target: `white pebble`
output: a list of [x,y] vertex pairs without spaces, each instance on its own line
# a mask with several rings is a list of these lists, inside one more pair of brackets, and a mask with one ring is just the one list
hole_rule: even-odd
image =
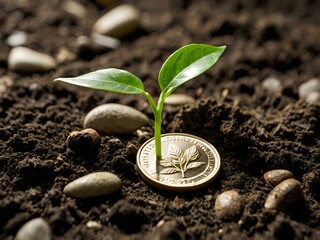
[[123,4],[111,10],[107,13],[97,20],[93,27],[93,31],[100,34],[120,38],[124,37],[132,33],[138,29],[139,25],[140,18],[140,14],[139,10],[132,6],[131,5]]
[[115,38],[108,36],[102,35],[97,33],[93,33],[91,37],[92,42],[98,46],[96,47],[100,47],[110,49],[115,49],[121,45],[121,42],[116,38]]
[[317,92],[316,91],[309,93],[310,94],[306,97],[306,101],[310,103],[320,103],[320,92]]
[[71,0],[67,0],[62,3],[62,7],[64,11],[73,15],[79,18],[83,18],[87,15],[87,11],[85,7],[78,2]]
[[26,33],[22,31],[17,31],[15,32],[14,32],[8,37],[6,43],[7,41],[8,46],[13,47],[20,46],[25,44],[27,40],[27,33]]
[[87,228],[99,229],[103,227],[102,226],[99,222],[90,220],[90,222],[89,220],[86,224]]
[[309,80],[308,81],[303,83],[299,86],[298,91],[299,96],[301,99],[305,99],[308,98],[308,95],[313,92],[320,92],[320,79],[314,78],[313,78]]
[[54,59],[50,56],[46,54],[38,52],[28,48],[24,47],[14,47],[10,52],[8,59],[8,64],[10,69],[17,72],[26,73],[45,72],[53,69],[56,67],[56,63]]
[[266,90],[271,93],[281,92],[282,90],[282,85],[279,79],[273,77],[269,77],[265,79],[262,82],[262,87]]
[[143,126],[148,124],[148,117],[144,114],[137,110],[131,107],[125,105],[109,103],[111,104],[107,104],[101,105],[95,108],[89,112],[86,116],[84,120],[84,128],[92,128],[99,132],[110,134],[127,134],[132,132]]
[[71,197],[84,199],[85,198],[91,198],[105,195],[110,194],[120,189],[121,185],[121,180],[114,174],[107,172],[96,172],[84,176],[77,179],[66,185],[63,191],[67,195]]
[[176,106],[181,105],[187,104],[195,102],[195,99],[192,97],[185,94],[173,94],[169,96],[168,96],[165,101],[165,104]]
[[19,230],[16,235],[15,240],[52,240],[51,229],[47,222],[42,218],[36,218],[29,221],[22,226]]

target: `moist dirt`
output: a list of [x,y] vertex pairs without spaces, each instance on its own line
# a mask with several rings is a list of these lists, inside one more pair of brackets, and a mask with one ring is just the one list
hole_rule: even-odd
[[[128,0],[118,2],[132,4],[142,11],[141,28],[123,40],[119,48],[102,52],[78,50],[76,42],[79,36],[89,36],[94,22],[109,9],[96,6],[95,1],[81,0],[87,11],[86,17],[82,19],[62,10],[60,0],[48,1],[0,1],[0,84],[0,239],[12,239],[23,224],[36,217],[43,217],[52,228],[54,239],[320,239],[320,103],[311,104],[299,99],[298,88],[301,83],[320,76],[320,57],[319,1],[274,1],[230,1],[179,0],[171,1]],[[200,190],[184,193],[168,192],[156,189],[145,183],[138,174],[136,168],[136,154],[140,146],[153,136],[151,110],[143,97],[135,95],[121,95],[90,90],[51,81],[59,76],[75,76],[102,68],[115,67],[130,71],[144,80],[146,90],[154,96],[158,96],[157,74],[164,60],[175,50],[188,43],[205,43],[215,45],[228,45],[227,49],[217,64],[205,74],[186,84],[177,91],[194,97],[197,102],[179,107],[164,107],[162,133],[183,132],[201,137],[213,144],[220,153],[222,166],[219,176],[208,186]],[[149,125],[132,134],[122,135],[111,135],[101,134],[101,146],[98,152],[90,154],[76,154],[67,148],[66,138],[73,131],[83,130],[83,118],[92,108],[105,103],[119,103],[131,106],[148,115],[151,119]],[[5,43],[8,36],[18,30],[28,32],[27,47],[56,57],[63,47],[75,54],[76,58],[72,61],[59,64],[57,69],[48,73],[21,75],[8,69],[7,57],[11,48]],[[264,202],[272,188],[263,180],[263,173],[273,169],[289,169],[302,185],[305,201],[285,211],[268,210],[264,208]],[[68,197],[63,193],[64,186],[76,178],[97,171],[108,171],[116,174],[123,180],[121,190],[112,195],[86,200],[79,200]],[[217,219],[214,209],[215,199],[221,192],[234,189],[238,191],[244,199],[244,210],[237,219],[227,222]],[[277,77],[281,82],[283,88],[273,92],[265,90],[260,83],[267,77]],[[87,228],[87,221],[98,221],[102,226],[95,228]]]

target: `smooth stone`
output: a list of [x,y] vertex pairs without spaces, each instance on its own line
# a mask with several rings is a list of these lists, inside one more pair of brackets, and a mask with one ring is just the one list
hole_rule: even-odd
[[104,48],[109,49],[114,49],[118,48],[121,44],[121,42],[116,38],[115,38],[108,36],[102,35],[97,33],[93,33],[91,37],[92,42],[96,45],[96,47]]
[[87,11],[85,7],[78,2],[76,1],[70,0],[66,0],[68,1],[63,1],[62,6],[62,7],[64,11],[73,15],[79,18],[83,18],[87,15]]
[[8,59],[8,64],[10,69],[17,72],[25,73],[46,72],[51,70],[55,68],[56,66],[56,61],[50,56],[46,54],[38,52],[28,48],[24,47],[14,47],[10,52]]
[[140,24],[140,14],[139,10],[130,5],[124,4],[114,8],[97,20],[93,27],[93,32],[118,38],[122,38],[132,33],[137,30]]
[[102,228],[102,226],[99,222],[90,220],[90,221],[87,222],[86,225],[87,228],[100,229]]
[[265,173],[263,176],[267,183],[268,183],[274,187],[275,186],[279,184],[283,181],[290,178],[294,178],[294,176],[290,171],[281,169],[277,169],[275,170],[271,170]]
[[173,94],[169,96],[168,96],[165,101],[165,104],[176,106],[181,105],[187,104],[195,102],[195,99],[192,97],[185,94]]
[[145,125],[147,125],[149,120],[147,116],[139,111],[131,107],[124,105],[111,103],[109,104],[104,104],[97,107],[91,110],[86,116],[84,120],[84,128],[92,128],[99,132],[110,134],[127,134],[132,132]]
[[283,181],[274,188],[269,194],[265,202],[264,207],[268,209],[286,210],[289,207],[297,203],[302,201],[304,199],[304,195],[301,186],[300,182],[295,179],[291,178]]
[[317,92],[316,91],[309,93],[310,94],[306,97],[306,101],[310,103],[320,103],[320,92]]
[[27,33],[22,31],[15,31],[17,32],[13,32],[7,39],[6,42],[8,46],[13,47],[24,45],[27,41]]
[[264,79],[261,84],[264,89],[271,93],[281,92],[282,90],[282,84],[279,79],[273,77],[269,77],[265,79]]
[[18,231],[15,237],[15,240],[51,240],[52,236],[51,229],[47,222],[42,218],[36,218],[29,221],[22,226]]
[[217,217],[221,219],[222,220],[228,221],[232,221],[238,218],[242,212],[243,210],[243,204],[241,196],[237,191],[233,190],[229,190],[222,193],[218,195],[215,201],[215,210]]
[[107,172],[96,172],[84,176],[77,179],[73,181],[66,185],[63,191],[67,195],[71,197],[83,199],[88,198],[92,198],[105,195],[110,194],[120,189],[121,185],[121,180],[115,174]]
[[305,82],[300,85],[299,84],[298,91],[299,97],[302,99],[306,99],[310,93],[315,92],[320,92],[320,79],[314,78],[311,79]]

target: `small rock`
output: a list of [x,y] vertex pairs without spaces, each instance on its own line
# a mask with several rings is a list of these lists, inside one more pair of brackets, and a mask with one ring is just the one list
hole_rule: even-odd
[[265,202],[264,207],[268,209],[286,210],[289,207],[297,203],[302,201],[304,198],[303,192],[301,188],[300,182],[292,178],[283,181],[274,188],[269,194]]
[[65,47],[61,47],[58,52],[56,56],[56,59],[58,63],[63,63],[70,62],[76,59],[76,55],[70,51],[66,48]]
[[264,80],[263,80],[261,84],[264,89],[271,93],[275,93],[283,91],[282,90],[282,85],[279,79],[273,77],[269,77]]
[[87,198],[91,198],[101,196],[112,193],[120,189],[121,185],[121,180],[115,175],[111,173],[107,172],[96,172],[84,176],[77,179],[66,185],[63,191],[67,195],[71,197],[84,199]]
[[283,181],[290,178],[294,178],[294,176],[291,172],[287,170],[277,169],[278,170],[273,170],[266,172],[263,176],[267,183],[268,183],[273,187],[277,185]]
[[320,92],[320,79],[314,78],[313,78],[309,80],[308,81],[303,83],[299,86],[298,91],[299,96],[301,99],[305,99],[308,98],[308,95],[313,92]]
[[116,38],[111,37],[109,36],[105,36],[97,33],[93,33],[91,37],[93,44],[95,44],[97,48],[114,49],[118,48],[121,44],[121,42]]
[[175,106],[187,104],[195,102],[195,99],[192,97],[185,94],[173,94],[169,96],[168,96],[165,101],[165,104],[167,104]]
[[24,45],[27,41],[27,33],[22,31],[18,31],[14,32],[8,37],[6,42],[8,46],[13,47]]
[[309,93],[310,94],[306,97],[306,101],[309,103],[320,103],[320,92],[317,92],[316,91]]
[[51,229],[47,222],[42,218],[36,218],[29,221],[22,226],[19,230],[16,235],[15,240],[48,240],[52,239],[51,230]]
[[13,81],[12,78],[11,78],[8,76],[3,76],[1,77],[0,78],[0,93],[6,92],[8,88],[12,86],[13,85]]
[[102,227],[102,226],[99,222],[95,221],[88,221],[86,224],[87,228],[101,229]]
[[83,18],[87,15],[87,11],[85,7],[78,2],[76,1],[70,0],[66,0],[68,1],[63,1],[62,6],[61,6],[64,11],[73,15],[79,18]]
[[101,7],[107,7],[115,3],[117,0],[95,0],[96,4]]
[[143,210],[138,207],[131,204],[124,200],[119,200],[110,210],[107,215],[108,219],[109,219],[110,223],[115,225],[124,231],[128,232],[126,233],[131,233],[140,229],[142,225],[148,222],[148,219]]
[[92,128],[88,128],[81,131],[74,131],[70,133],[67,139],[67,145],[71,150],[77,154],[84,155],[90,155],[98,152],[99,146],[100,148],[101,139],[100,135],[93,129]]
[[14,71],[22,73],[26,73],[45,72],[49,71],[55,68],[56,67],[56,63],[54,59],[50,56],[46,54],[38,52],[28,48],[24,47],[14,47],[10,52],[8,59],[9,68]]
[[223,220],[228,221],[232,221],[239,217],[243,210],[243,206],[242,199],[240,195],[237,191],[233,190],[229,190],[222,193],[217,196],[215,203],[215,209],[217,217]]
[[147,116],[135,109],[131,107],[119,104],[105,104],[97,107],[90,111],[86,116],[84,120],[84,128],[92,128],[100,132],[111,134],[127,134],[132,132],[136,130],[142,126],[147,125],[149,120]]
[[93,27],[93,32],[118,38],[122,38],[132,33],[137,30],[139,26],[140,14],[139,10],[132,6],[131,5],[123,4],[111,10],[107,13],[97,20]]

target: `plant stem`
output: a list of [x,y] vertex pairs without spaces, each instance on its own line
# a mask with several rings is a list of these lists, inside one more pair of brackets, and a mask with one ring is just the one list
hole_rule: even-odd
[[163,109],[164,101],[163,93],[161,93],[159,97],[157,108],[157,113],[155,116],[154,136],[155,138],[156,157],[156,158],[159,162],[161,159],[161,131],[162,113]]
[[154,115],[154,133],[155,143],[156,157],[157,161],[160,161],[161,159],[161,131],[162,113],[163,109],[164,101],[163,93],[161,93],[158,101],[158,105],[156,105],[150,94],[148,92],[144,92],[144,95],[147,99],[150,105]]

